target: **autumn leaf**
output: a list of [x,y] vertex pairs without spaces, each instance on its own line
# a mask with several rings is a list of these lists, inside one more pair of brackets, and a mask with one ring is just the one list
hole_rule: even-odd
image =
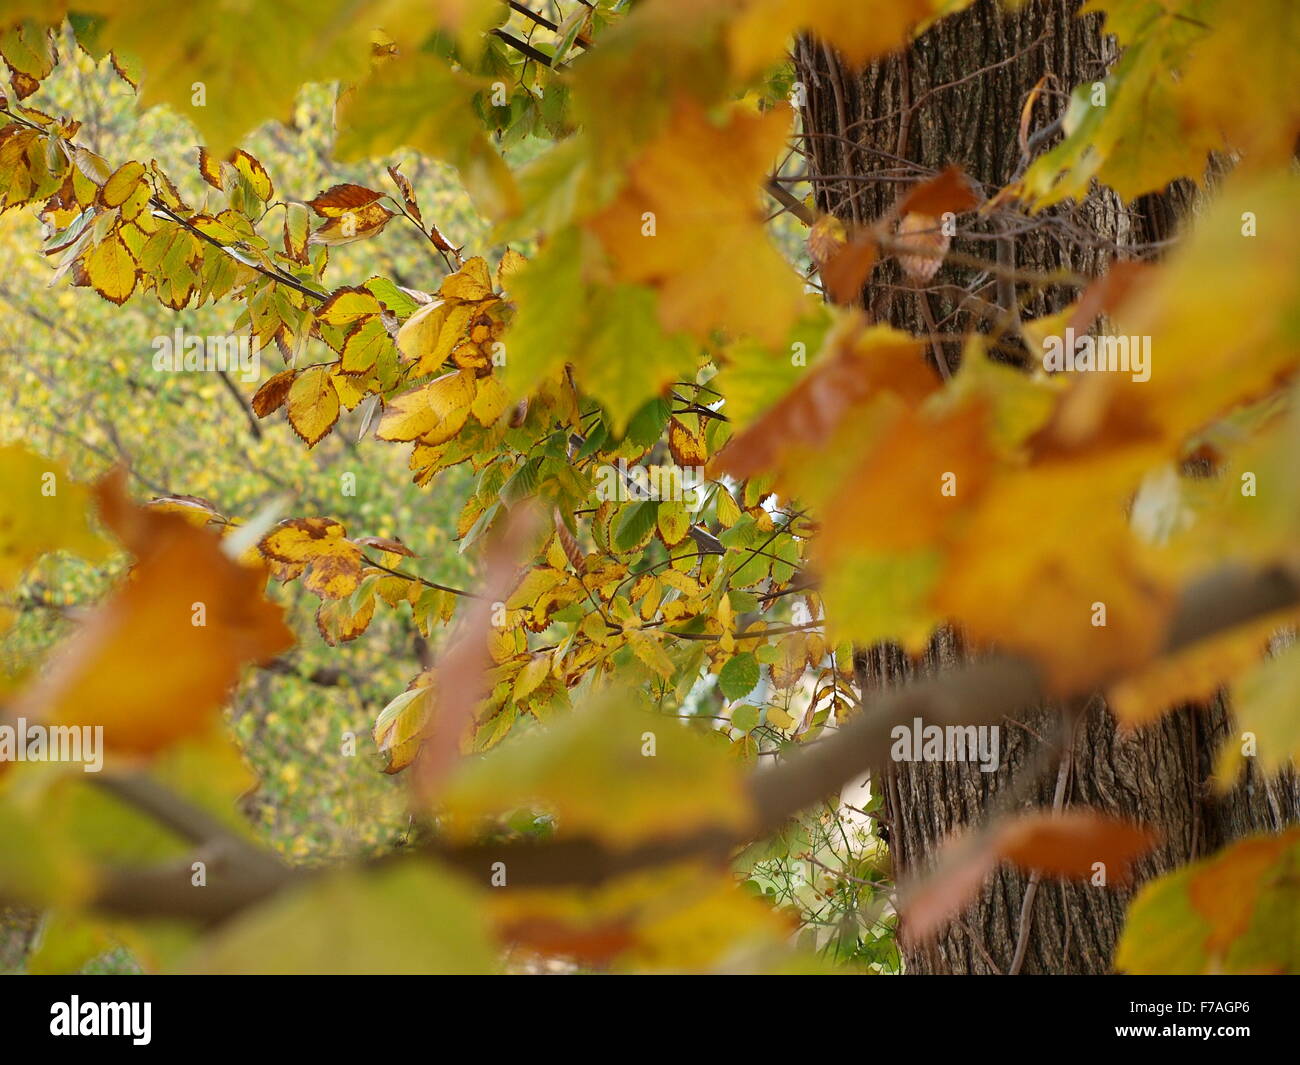
[[93,248],[85,258],[86,282],[104,299],[119,305],[125,302],[133,293],[140,275],[137,259],[120,235],[115,231]]
[[809,251],[817,266],[828,296],[833,303],[853,306],[870,276],[878,256],[878,239],[871,230],[855,233],[850,239],[842,222],[832,216],[824,216],[813,225],[808,238]]
[[288,399],[296,374],[294,370],[290,369],[275,374],[261,385],[251,401],[252,408],[259,418],[264,418],[279,409]]
[[321,217],[334,219],[342,217],[350,213],[354,213],[382,198],[384,194],[356,184],[344,183],[335,185],[323,191],[306,204]]
[[382,232],[395,213],[377,203],[372,203],[354,210],[345,211],[336,216],[329,217],[327,221],[311,233],[308,244],[323,245],[333,247],[348,244],[375,236]]
[[[527,743],[507,742],[479,760],[464,764],[443,793],[446,813],[457,834],[466,834],[485,816],[535,802],[554,811],[566,835],[590,834],[620,845],[709,825],[741,827],[750,817],[737,768],[717,745],[672,721],[622,708],[575,712]],[[648,743],[654,743],[654,757],[645,755]]]
[[292,645],[294,637],[282,620],[282,610],[262,598],[263,574],[226,558],[217,535],[176,515],[132,506],[123,494],[121,474],[97,485],[96,494],[106,521],[137,557],[137,565],[125,583],[91,614],[55,657],[42,677],[16,699],[18,713],[63,725],[103,726],[105,747],[123,755],[152,755],[184,737],[210,729],[245,663],[268,661]]
[[472,372],[462,370],[447,373],[427,385],[397,397],[390,403],[376,433],[380,440],[406,441],[419,439],[428,444],[442,443],[456,435],[465,424],[476,393],[475,379]]
[[326,366],[312,366],[297,374],[287,393],[288,420],[295,433],[309,446],[313,446],[326,436],[337,420],[340,412],[339,398]]
[[64,463],[42,458],[21,444],[13,443],[0,447],[0,477],[7,489],[0,497],[0,590],[10,589],[34,562],[46,552],[66,551],[94,562],[108,555],[108,544],[91,525],[91,496],[87,487],[73,481]]
[[96,0],[88,6],[96,13],[106,15],[98,46],[141,59],[140,104],[146,108],[165,103],[200,128],[207,144],[220,154],[230,149],[242,135],[268,119],[287,118],[302,80],[350,80],[364,73],[368,51],[363,34],[353,36],[344,17],[348,5],[331,0],[321,3],[298,2],[249,8],[233,18],[220,3],[200,2],[181,8],[154,0]]
[[332,872],[245,913],[196,950],[188,963],[189,971],[201,973],[318,974],[371,974],[379,972],[411,974],[486,974],[496,970],[495,956],[482,918],[469,889],[428,862],[412,859],[366,873],[355,869]]
[[[1273,614],[1199,642],[1174,654],[1158,658],[1134,674],[1118,681],[1107,691],[1107,706],[1125,726],[1138,727],[1152,722],[1173,708],[1189,703],[1206,703],[1212,700],[1221,686],[1250,672],[1252,667],[1260,665],[1272,634],[1296,619],[1294,611]],[[1241,717],[1243,708],[1234,701],[1234,711]]]
[[897,0],[893,2],[868,3],[861,0],[836,0],[812,5],[795,0],[747,0],[727,28],[727,40],[734,70],[740,76],[750,76],[785,59],[789,39],[804,29],[833,45],[851,65],[859,67],[877,56],[894,51],[939,14],[962,9],[971,0],[960,0],[956,4],[942,0]]
[[336,150],[340,159],[348,160],[384,154],[402,146],[417,149],[456,166],[466,187],[482,210],[490,217],[506,217],[516,209],[517,196],[512,177],[498,153],[489,143],[474,111],[473,96],[480,83],[430,53],[417,53],[383,65],[341,101],[338,112],[339,130]]
[[362,552],[359,546],[346,538],[346,530],[339,522],[328,518],[299,518],[283,521],[259,542],[259,550],[266,557],[282,563],[308,566],[303,583],[322,598],[339,599],[352,594],[361,580]]
[[910,188],[897,208],[897,212],[901,217],[912,213],[939,218],[948,213],[957,214],[968,211],[978,205],[979,199],[967,176],[958,167],[950,165],[933,178],[918,183]]
[[687,331],[705,340],[715,328],[746,334],[771,342],[780,340],[801,311],[804,300],[797,280],[767,237],[755,192],[788,134],[789,110],[780,106],[760,116],[732,110],[725,126],[714,125],[698,106],[682,99],[675,107],[672,122],[629,167],[627,186],[614,202],[586,223],[612,257],[619,280],[649,284],[659,291],[658,316],[666,331]]
[[1132,902],[1115,960],[1116,968],[1132,974],[1269,973],[1300,973],[1300,954],[1295,933],[1300,831],[1293,828],[1277,835],[1262,835],[1240,840],[1213,855],[1147,883]]
[[1090,879],[1103,870],[1106,884],[1125,882],[1133,861],[1150,850],[1157,838],[1150,830],[1091,810],[1078,809],[1061,812],[1039,811],[1005,819],[983,833],[950,839],[940,851],[936,871],[904,895],[903,914],[906,935],[914,944],[926,941],[975,898],[984,882],[1000,861],[1008,861],[1029,872],[1078,879]]
[[915,401],[937,386],[938,380],[922,361],[920,342],[887,326],[862,327],[852,319],[829,343],[827,353],[790,392],[715,457],[711,469],[741,479],[763,472],[779,472],[786,464],[801,461],[787,456],[785,452],[808,452],[822,448],[851,412],[884,389]]
[[[1226,738],[1216,766],[1216,780],[1222,789],[1230,786],[1247,757],[1256,758],[1263,771],[1269,773],[1283,770],[1300,752],[1300,730],[1295,712],[1295,695],[1300,677],[1300,652],[1294,644],[1278,649],[1274,656],[1255,664],[1236,678],[1231,687],[1231,702],[1238,730]],[[1256,638],[1254,649],[1258,649],[1259,627],[1247,627]]]
[[505,379],[516,394],[527,394],[571,361],[583,386],[605,406],[613,432],[621,435],[635,413],[673,381],[695,373],[699,361],[696,347],[684,336],[667,333],[657,319],[653,292],[642,286],[620,285],[605,287],[586,284],[582,264],[591,240],[579,230],[569,229],[558,235],[512,280],[512,296],[519,310],[506,336]]

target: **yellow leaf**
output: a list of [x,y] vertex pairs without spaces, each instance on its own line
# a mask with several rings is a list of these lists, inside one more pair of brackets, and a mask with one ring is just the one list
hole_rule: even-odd
[[67,551],[93,561],[106,557],[109,545],[92,529],[89,519],[91,513],[89,489],[72,481],[63,463],[44,459],[16,443],[0,447],[0,479],[6,487],[0,495],[0,590],[10,589],[34,561],[46,552]]
[[288,420],[295,433],[311,447],[326,436],[337,420],[340,412],[339,398],[327,366],[313,366],[298,374],[288,392]]
[[835,48],[852,66],[859,67],[872,59],[898,49],[936,17],[966,7],[972,0],[876,0],[822,0],[814,5],[801,0],[747,0],[725,29],[734,72],[745,79],[785,60],[791,38],[806,30]]
[[94,248],[85,258],[87,282],[105,299],[119,305],[125,302],[134,291],[139,274],[137,261],[118,231],[114,231]]
[[466,886],[427,861],[410,859],[368,872],[354,869],[320,875],[303,887],[276,896],[226,924],[197,950],[187,968],[201,973],[286,974],[486,974],[496,970],[496,957],[474,897]]
[[304,579],[306,586],[324,598],[339,599],[355,591],[361,579],[362,549],[345,537],[345,528],[338,522],[330,518],[310,517],[285,520],[263,538],[258,547],[264,556],[280,562],[292,564],[308,564],[309,568]]
[[87,9],[106,17],[96,39],[98,48],[137,58],[143,65],[139,104],[147,109],[163,102],[199,127],[205,142],[220,155],[233,148],[238,138],[269,119],[287,119],[303,81],[351,81],[365,73],[369,50],[365,31],[357,32],[346,17],[351,5],[340,0],[289,0],[282,4],[251,4],[233,10],[219,0],[200,0],[180,7],[160,0],[92,0]]
[[444,795],[449,827],[459,837],[471,832],[479,818],[534,802],[554,810],[565,836],[593,835],[619,846],[710,825],[741,829],[751,817],[740,767],[728,754],[728,744],[719,738],[702,735],[673,718],[611,706],[574,712],[543,731],[513,738],[474,762],[462,763]]
[[512,690],[511,698],[517,701],[523,701],[536,690],[549,673],[551,661],[549,655],[540,654],[532,656],[517,675]]
[[464,426],[476,393],[473,371],[453,371],[420,388],[396,397],[390,404],[376,432],[379,439],[393,441],[421,440],[425,444],[435,445],[450,439]]

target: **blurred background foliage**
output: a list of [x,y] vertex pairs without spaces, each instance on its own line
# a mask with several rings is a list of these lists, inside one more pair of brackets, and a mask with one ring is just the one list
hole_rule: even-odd
[[[223,373],[156,372],[152,340],[182,327],[187,335],[224,336],[235,332],[234,309],[223,303],[170,312],[154,300],[134,300],[119,308],[63,281],[49,286],[53,268],[33,239],[34,213],[14,210],[0,216],[0,396],[0,444],[19,439],[89,482],[120,463],[130,468],[132,493],[139,499],[180,494],[200,497],[231,518],[246,520],[279,499],[285,515],[331,515],[353,535],[400,536],[416,554],[423,577],[461,587],[475,584],[474,564],[454,542],[458,514],[474,483],[467,465],[447,470],[429,490],[412,485],[405,448],[358,436],[363,411],[344,412],[339,428],[312,450],[304,448],[283,418],[256,419],[248,405],[259,384],[286,365],[277,348],[264,349],[258,382]],[[299,644],[272,669],[251,672],[229,704],[228,719],[260,784],[243,799],[244,811],[263,837],[291,862],[311,864],[401,847],[410,833],[403,783],[386,774],[370,734],[376,714],[433,656],[407,610],[380,610],[361,639],[330,648],[315,630],[316,599],[299,582],[272,584],[271,597],[285,604]],[[835,963],[898,971],[886,848],[870,829],[874,801],[863,791],[864,812],[828,804],[741,856],[737,869],[747,888],[796,918],[799,943]],[[79,141],[111,162],[155,158],[188,202],[202,202],[207,189],[198,173],[198,139],[193,127],[166,107],[139,112],[134,92],[110,68],[78,48],[70,37],[59,47],[63,60],[41,87],[43,108],[80,117]],[[57,553],[45,556],[27,575],[15,598],[16,622],[0,640],[0,670],[9,686],[29,675],[126,570],[125,554],[99,567]],[[332,161],[333,88],[307,86],[288,125],[267,124],[242,142],[276,182],[275,201],[306,200],[338,182],[388,189],[382,164],[340,165]],[[422,234],[398,220],[379,239],[332,247],[325,280],[334,287],[379,275],[432,292],[448,268]],[[501,253],[450,168],[411,153],[401,166],[416,188],[426,218],[453,242],[496,261]],[[787,741],[763,723],[767,707],[801,716],[813,690],[764,686],[752,693],[753,728],[738,736],[738,754],[754,762],[776,753]],[[806,277],[813,271],[798,224],[789,213],[774,212],[770,225],[778,245]],[[86,973],[139,972],[130,952],[114,947],[87,964]],[[503,146],[513,166],[537,153],[538,141],[516,138]],[[11,917],[0,924],[16,934],[30,931],[35,915]],[[708,677],[693,699],[722,700]],[[22,957],[22,950],[0,952],[0,971]],[[773,80],[772,95],[785,95],[788,70]],[[799,169],[792,154],[780,171]]]
[[[182,494],[204,497],[223,513],[246,519],[276,499],[284,499],[284,513],[327,513],[345,523],[352,535],[401,536],[420,557],[425,575],[457,584],[473,580],[472,566],[448,539],[460,507],[462,471],[451,471],[433,492],[411,484],[403,450],[371,440],[356,443],[357,424],[307,451],[280,418],[258,422],[247,405],[259,382],[243,382],[237,374],[156,372],[152,340],[181,326],[189,335],[226,335],[232,331],[231,307],[209,305],[173,313],[153,301],[134,301],[120,308],[62,283],[48,288],[51,267],[33,241],[31,213],[14,211],[0,217],[0,254],[7,266],[0,281],[0,443],[20,438],[48,456],[66,461],[78,479],[92,480],[120,462],[128,465],[137,498]],[[312,861],[390,845],[406,831],[399,785],[384,774],[368,733],[376,713],[419,667],[420,639],[408,613],[381,612],[363,639],[330,649],[315,631],[316,599],[291,583],[272,591],[289,609],[300,644],[271,671],[250,676],[231,704],[230,719],[262,786],[247,800],[247,811],[278,849],[295,861]],[[105,61],[97,63],[69,42],[59,67],[43,86],[46,104],[84,117],[81,141],[109,160],[155,156],[191,202],[203,198],[194,130],[166,108],[138,114],[134,94]],[[73,628],[77,611],[97,601],[125,567],[125,555],[100,568],[63,556],[48,556],[30,572],[18,596],[19,617],[0,647],[0,662],[11,680],[30,669]],[[306,199],[338,181],[380,185],[382,166],[339,167],[330,162],[332,90],[313,86],[303,93],[291,125],[268,125],[248,140],[286,198]],[[332,248],[328,275],[341,283],[380,274],[417,287],[434,287],[445,268],[421,234],[393,226],[381,241]],[[482,243],[486,230],[447,169],[413,156],[407,170],[437,223],[455,240]],[[262,380],[285,365],[277,349],[262,350]],[[356,736],[354,757],[342,753],[348,732]]]

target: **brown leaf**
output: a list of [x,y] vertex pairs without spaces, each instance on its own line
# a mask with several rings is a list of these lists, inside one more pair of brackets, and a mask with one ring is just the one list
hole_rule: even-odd
[[820,267],[820,276],[833,303],[849,306],[855,305],[863,287],[872,273],[877,257],[878,247],[875,235],[869,230],[863,230],[831,255]]
[[417,223],[423,224],[421,214],[412,184],[406,176],[395,166],[388,166],[387,172],[401,193],[407,212],[414,218]]
[[371,204],[383,197],[383,193],[356,184],[344,183],[335,185],[317,195],[308,205],[320,216],[333,219]]
[[827,215],[820,218],[812,227],[807,242],[810,255],[817,266],[827,293],[833,303],[853,306],[870,275],[878,254],[878,240],[871,230],[859,230],[850,238],[843,222],[833,216]]
[[740,480],[778,468],[781,455],[795,445],[809,450],[824,446],[844,417],[880,390],[892,390],[909,402],[921,399],[939,383],[921,356],[921,341],[886,327],[874,327],[856,333],[846,330],[833,354],[822,358],[809,372],[808,376],[741,434],[730,441],[711,463],[711,471],[728,473]]
[[358,545],[375,547],[381,551],[408,557],[417,557],[416,553],[399,540],[393,538],[378,536],[364,536],[355,538],[353,542]]
[[925,942],[978,896],[985,879],[1002,859],[1010,861],[1027,871],[1077,879],[1093,877],[1095,862],[1104,864],[1107,885],[1126,881],[1132,862],[1154,846],[1158,835],[1146,828],[1087,809],[1074,809],[1059,813],[1043,810],[1010,818],[982,832],[953,836],[940,847],[934,873],[906,891],[902,908],[905,938],[913,944]]
[[948,212],[961,213],[978,205],[979,199],[969,180],[957,166],[949,166],[936,177],[920,183],[912,188],[899,206],[897,213],[901,216],[911,213],[927,215],[937,218]]
[[279,372],[264,382],[255,394],[251,402],[252,408],[259,418],[264,418],[280,408],[286,401],[295,376],[295,371],[290,369]]
[[369,238],[381,232],[396,214],[376,202],[361,207],[340,212],[339,216],[330,218],[311,234],[309,243],[318,245],[337,246]]
[[1040,812],[1023,816],[1008,822],[997,835],[995,846],[999,856],[1025,869],[1049,875],[1080,879],[1092,877],[1096,863],[1104,864],[1107,883],[1123,882],[1128,878],[1132,862],[1150,850],[1158,839],[1155,833],[1141,826],[1087,809],[1072,809],[1060,813]]
[[915,282],[927,282],[936,274],[950,246],[950,237],[943,230],[941,221],[937,217],[917,212],[907,212],[898,224],[895,240],[895,254],[905,274]]
[[608,921],[588,926],[545,917],[528,917],[504,924],[499,931],[501,938],[512,945],[534,951],[546,957],[564,957],[593,966],[606,965],[637,942],[631,921],[624,919]]

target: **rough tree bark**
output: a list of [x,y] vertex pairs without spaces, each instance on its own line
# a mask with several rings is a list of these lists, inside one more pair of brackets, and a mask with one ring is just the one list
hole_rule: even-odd
[[[854,73],[814,39],[798,41],[794,58],[805,93],[804,122],[818,206],[849,222],[869,221],[884,214],[919,167],[933,169],[955,162],[990,193],[1017,176],[1023,163],[1018,134],[1022,106],[1038,81],[1049,75],[1030,130],[1046,127],[1063,111],[1065,95],[1078,83],[1100,79],[1116,54],[1097,17],[1077,18],[1078,0],[1033,0],[1017,12],[1007,12],[994,0],[979,0],[968,11],[940,22],[903,52]],[[1128,901],[1139,882],[1207,854],[1250,832],[1275,830],[1300,816],[1300,796],[1293,773],[1272,781],[1248,776],[1233,792],[1217,796],[1208,784],[1215,753],[1232,728],[1224,703],[1182,707],[1136,734],[1123,734],[1099,697],[1087,706],[1074,733],[1063,804],[1086,804],[1156,826],[1164,840],[1127,888],[1043,882],[1036,892],[1020,973],[1103,973],[1109,971]],[[1169,238],[1193,202],[1194,188],[1181,183],[1126,207],[1108,190],[1098,190],[1081,205],[1049,212],[1045,226],[1011,237],[999,236],[999,220],[970,224],[952,249],[1026,271],[1067,270],[1096,277],[1112,258]],[[931,867],[936,845],[962,825],[980,822],[991,798],[1035,755],[1051,730],[1052,709],[1044,708],[1002,728],[1002,766],[990,775],[969,763],[892,764],[879,779],[896,875],[902,881]],[[880,265],[864,299],[872,317],[918,333],[929,333],[927,318],[949,335],[981,325],[974,296],[1007,312],[1014,300],[1027,318],[1059,310],[1078,294],[1067,286],[1008,285],[970,268],[945,265],[920,295],[891,261]],[[1014,965],[1028,878],[1004,867],[986,884],[978,902],[932,944],[904,949],[905,971],[916,973],[1007,973]],[[922,662],[914,665],[892,646],[863,649],[857,655],[859,681],[867,688],[894,683],[913,672],[939,669],[961,658],[956,636],[941,631]],[[1051,806],[1059,772],[1043,773],[1029,802]],[[1014,362],[1031,358],[1012,333],[995,347],[995,356]],[[958,345],[945,342],[942,353],[952,368],[959,362]]]

